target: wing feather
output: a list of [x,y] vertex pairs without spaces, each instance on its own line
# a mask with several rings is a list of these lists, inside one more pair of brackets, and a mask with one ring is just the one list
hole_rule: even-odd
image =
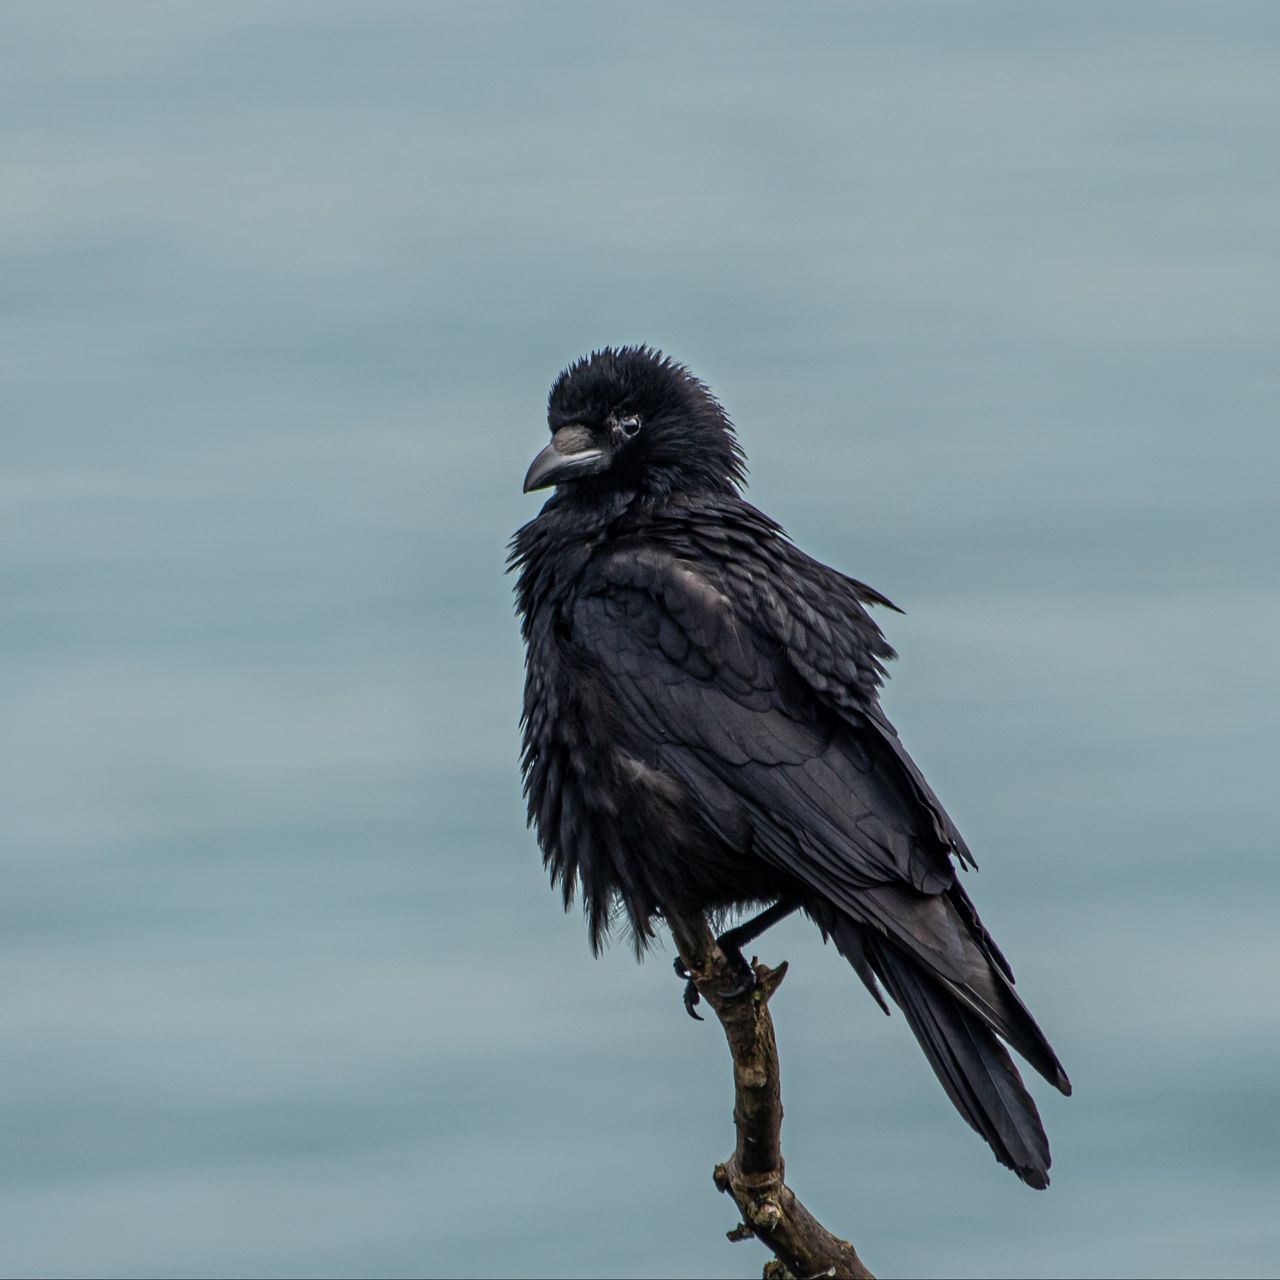
[[603,674],[624,720],[616,729],[629,750],[674,777],[690,792],[702,815],[745,855],[742,832],[749,832],[749,851],[847,916],[877,931],[951,989],[964,1005],[1000,1032],[1052,1081],[1064,1088],[1066,1077],[1036,1024],[1009,985],[1007,967],[956,881],[950,853],[964,854],[964,845],[919,775],[873,702],[853,715],[851,705],[832,705],[830,680],[816,681],[813,662],[796,661],[794,643],[799,628],[830,635],[831,627],[815,613],[790,628],[792,645],[760,630],[719,586],[688,563],[652,550],[610,557],[575,603],[571,623],[574,642]]

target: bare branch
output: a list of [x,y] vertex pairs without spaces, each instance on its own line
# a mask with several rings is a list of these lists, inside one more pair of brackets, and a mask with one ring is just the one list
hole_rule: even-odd
[[704,917],[689,919],[669,918],[668,922],[684,965],[693,975],[700,994],[716,1014],[724,1030],[733,1060],[737,1146],[732,1158],[714,1168],[715,1185],[733,1198],[742,1216],[742,1225],[729,1234],[730,1240],[755,1235],[777,1256],[764,1270],[769,1280],[829,1276],[849,1280],[874,1280],[850,1243],[833,1235],[814,1218],[785,1183],[780,1134],[783,1114],[777,1046],[768,1004],[788,969],[785,961],[776,970],[755,962],[756,986],[734,996],[721,993],[738,985],[735,971],[721,951]]

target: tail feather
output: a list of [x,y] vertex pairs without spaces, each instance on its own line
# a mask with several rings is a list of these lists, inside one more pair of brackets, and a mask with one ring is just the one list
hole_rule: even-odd
[[1072,1087],[1065,1071],[1041,1029],[1004,975],[992,969],[988,974],[975,976],[965,987],[958,988],[947,985],[959,999],[970,1007],[988,1027],[1002,1037],[1013,1048],[1045,1079],[1067,1097],[1071,1095]]
[[[1060,1092],[1070,1096],[1071,1083],[1046,1038],[1015,991],[1002,955],[995,962],[987,947],[994,947],[965,895],[952,900],[954,894],[924,895],[898,885],[885,885],[866,891],[860,900],[870,916],[897,945],[892,954],[907,953],[1021,1055]],[[868,936],[880,936],[876,930],[868,930]]]
[[946,1092],[965,1120],[984,1138],[1000,1163],[1014,1171],[1028,1185],[1041,1190],[1048,1186],[1051,1161],[1048,1141],[1036,1107],[1011,1058],[983,1021],[933,980],[919,973],[912,964],[872,943],[873,964],[889,994],[900,1007]]
[[[1041,1190],[1049,1185],[1050,1150],[1039,1113],[1010,1055],[994,1034],[985,1018],[947,984],[927,974],[915,960],[903,954],[877,932],[844,919],[827,922],[827,933],[869,986],[867,969],[877,977],[893,1001],[900,1007],[943,1088],[966,1122],[989,1144],[998,1161],[1031,1186]],[[1030,1016],[1018,1001],[1018,1007],[1029,1022]]]

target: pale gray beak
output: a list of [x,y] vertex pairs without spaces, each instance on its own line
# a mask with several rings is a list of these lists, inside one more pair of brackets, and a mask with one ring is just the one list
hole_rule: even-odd
[[608,456],[605,450],[596,445],[589,431],[585,427],[570,425],[555,432],[550,443],[535,457],[524,479],[523,492],[527,493],[601,472],[608,466]]

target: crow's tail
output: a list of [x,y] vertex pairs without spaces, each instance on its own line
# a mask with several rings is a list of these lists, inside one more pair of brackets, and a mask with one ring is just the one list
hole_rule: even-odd
[[874,930],[860,928],[843,918],[829,931],[837,947],[866,981],[868,967],[903,1013],[948,1096],[969,1125],[984,1138],[1000,1163],[1014,1171],[1027,1185],[1039,1189],[1048,1187],[1051,1158],[1047,1138],[1035,1105],[1006,1049],[977,1013]]

